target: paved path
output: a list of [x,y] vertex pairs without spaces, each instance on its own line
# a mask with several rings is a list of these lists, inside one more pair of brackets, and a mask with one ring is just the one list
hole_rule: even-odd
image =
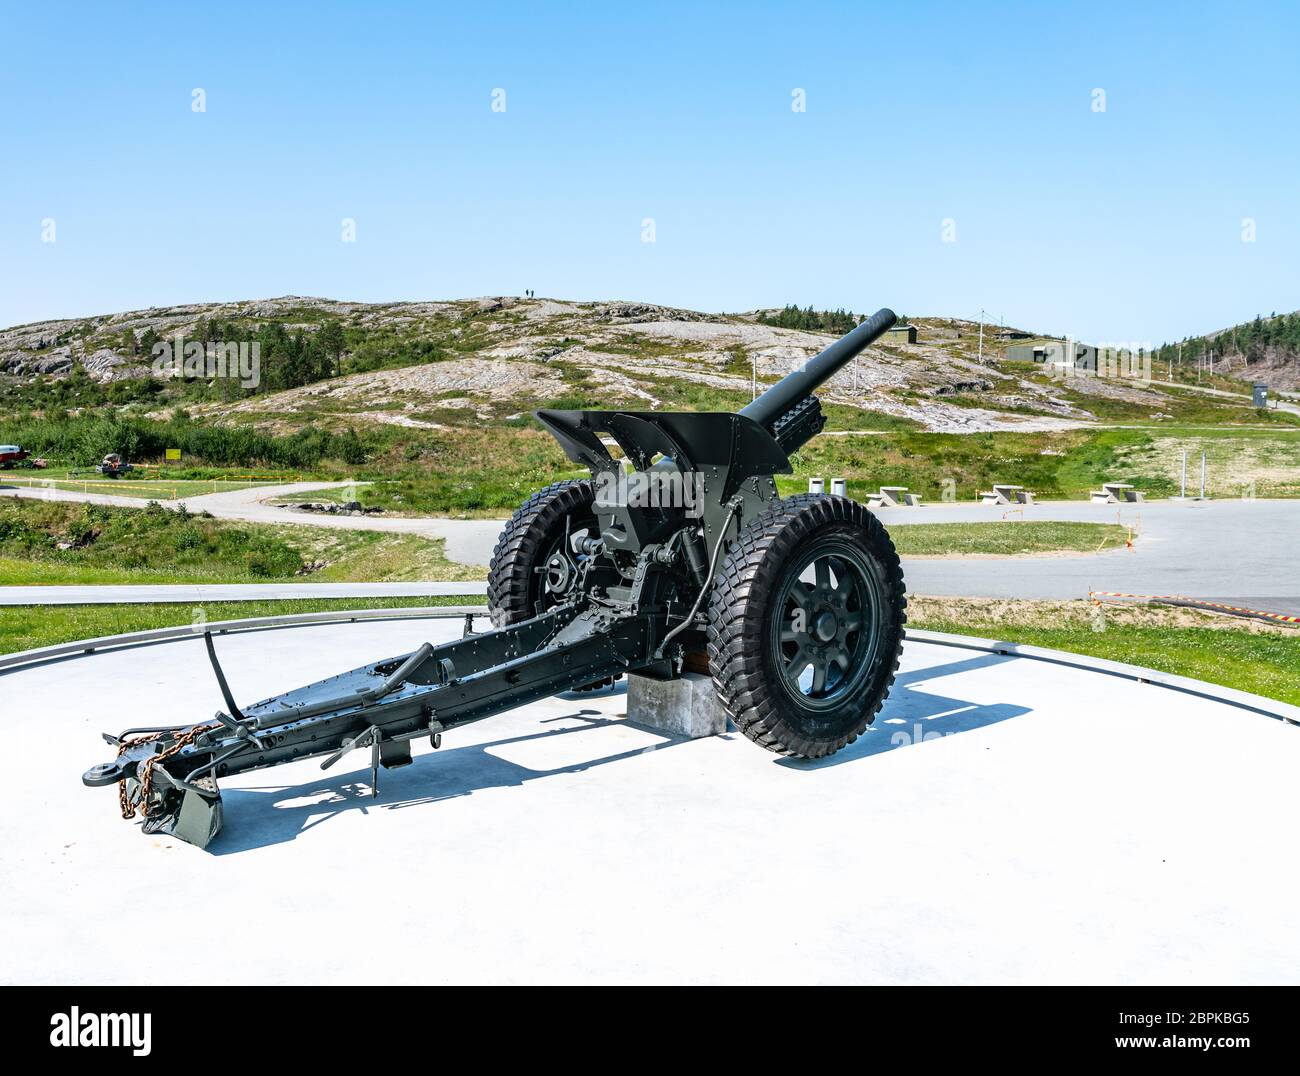
[[[925,644],[907,644],[896,689],[873,729],[845,752],[816,765],[778,759],[736,734],[685,742],[627,723],[624,693],[550,699],[445,735],[440,752],[416,740],[414,765],[381,773],[379,798],[370,798],[368,759],[357,753],[323,775],[313,759],[225,781],[226,830],[206,853],[121,820],[114,790],[81,787],[80,772],[112,755],[100,731],[208,717],[220,700],[200,641],[190,640],[3,675],[2,731],[41,747],[12,754],[0,786],[0,844],[5,850],[5,884],[0,887],[0,979],[11,982],[573,982],[1178,983],[1293,982],[1300,962],[1300,924],[1286,896],[1300,890],[1291,821],[1300,813],[1300,729],[1205,699],[1079,670]],[[220,639],[218,649],[237,700],[255,699],[459,632],[460,624],[386,623],[274,631]],[[230,915],[185,915],[196,908],[256,909],[256,943],[232,944]],[[377,907],[390,943],[338,930]],[[186,946],[141,944],[181,916]]]

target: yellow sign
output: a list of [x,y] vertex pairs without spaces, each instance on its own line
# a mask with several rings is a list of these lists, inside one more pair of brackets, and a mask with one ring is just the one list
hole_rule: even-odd
[[167,448],[165,451],[165,457],[167,461],[179,461],[181,458],[181,450],[178,448]]

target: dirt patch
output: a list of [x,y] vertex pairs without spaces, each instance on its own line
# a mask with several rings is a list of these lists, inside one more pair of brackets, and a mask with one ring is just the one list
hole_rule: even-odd
[[1098,611],[1108,624],[1147,627],[1189,628],[1194,627],[1234,630],[1254,634],[1280,634],[1300,637],[1299,628],[1218,613],[1179,607],[1137,604],[1104,604],[1099,607],[1087,600],[1048,601],[908,596],[908,618],[917,621],[949,621],[1052,629],[1068,626],[1088,626],[1093,624]]

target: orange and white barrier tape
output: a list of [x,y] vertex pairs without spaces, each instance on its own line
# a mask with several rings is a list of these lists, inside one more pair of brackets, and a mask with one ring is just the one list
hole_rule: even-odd
[[1300,616],[1283,614],[1241,607],[1180,596],[1145,595],[1120,592],[1110,592],[1089,590],[1089,598],[1099,605],[1098,598],[1114,598],[1137,599],[1185,607],[1196,608],[1229,613],[1234,615],[1252,617],[1274,622],[1293,624],[1300,624]]

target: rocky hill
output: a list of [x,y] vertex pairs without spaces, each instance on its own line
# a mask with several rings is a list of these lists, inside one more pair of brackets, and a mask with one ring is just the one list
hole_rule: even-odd
[[[156,339],[258,338],[273,328],[286,353],[307,354],[325,326],[341,329],[337,360],[293,377],[281,391],[267,377],[256,392],[208,382],[154,386],[154,396],[131,405],[159,415],[182,403],[193,416],[283,430],[310,424],[383,424],[430,429],[511,421],[535,406],[707,407],[736,405],[825,347],[832,335],[763,324],[763,310],[727,316],[632,302],[578,302],[500,297],[453,301],[369,304],[289,296],[270,300],[178,306],[31,324],[0,330],[0,382],[19,384],[83,377],[107,385],[150,377],[148,348]],[[1115,417],[1165,419],[1178,404],[1160,386],[1097,378],[1055,378],[1043,367],[1003,359],[1006,344],[1030,333],[985,326],[981,353],[979,325],[962,319],[918,317],[916,342],[882,341],[834,378],[822,395],[826,402],[857,410],[838,425],[875,430],[893,424],[943,432],[1066,430]]]

